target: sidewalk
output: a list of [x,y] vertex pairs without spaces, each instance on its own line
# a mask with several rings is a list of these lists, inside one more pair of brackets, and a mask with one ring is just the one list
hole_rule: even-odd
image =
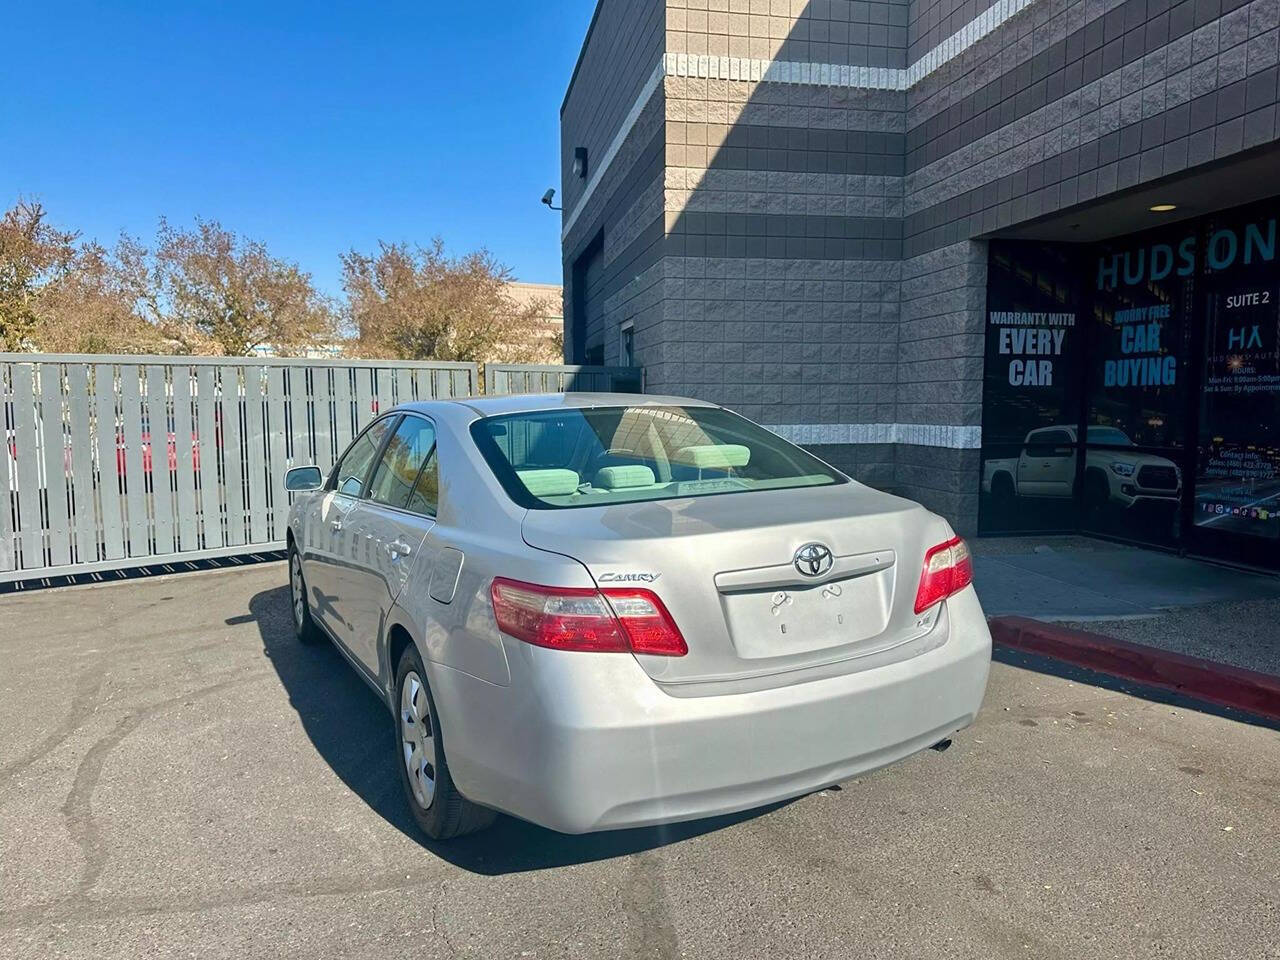
[[[1157,552],[1078,537],[1026,538],[971,541],[975,558],[975,582],[988,617],[1015,615],[1056,622],[1116,621],[1157,616],[1180,608],[1265,599],[1280,600],[1280,578],[1250,573]],[[1280,625],[1271,636],[1280,642]]]
[[1280,580],[1198,561],[1077,537],[974,540],[975,582],[997,642],[1139,681],[1181,690],[1226,705],[1249,706],[1272,717],[1280,705]]

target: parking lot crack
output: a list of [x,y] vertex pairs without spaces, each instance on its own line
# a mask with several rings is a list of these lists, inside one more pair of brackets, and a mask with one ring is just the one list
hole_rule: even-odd
[[76,681],[75,700],[77,710],[65,712],[55,729],[39,743],[32,747],[22,756],[6,765],[0,767],[0,786],[4,785],[24,770],[46,757],[69,739],[72,734],[86,722],[86,715],[97,711],[97,698],[103,682],[102,674],[95,671],[81,673]]
[[442,918],[443,907],[445,906],[448,890],[448,880],[441,880],[438,894],[432,905],[432,921],[433,927],[452,956],[462,957],[463,953],[451,940],[446,926]]
[[93,743],[79,763],[69,792],[60,809],[70,834],[81,850],[85,865],[71,899],[84,897],[93,889],[104,868],[107,854],[100,828],[93,815],[92,800],[109,754],[145,720],[174,706],[215,695],[241,683],[267,676],[258,672],[250,676],[236,676],[197,690],[163,700],[119,719],[112,730]]

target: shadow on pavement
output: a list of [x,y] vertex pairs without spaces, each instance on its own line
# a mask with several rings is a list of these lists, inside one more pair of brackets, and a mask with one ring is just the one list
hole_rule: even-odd
[[661,827],[615,831],[578,836],[562,835],[507,816],[500,816],[492,827],[476,835],[445,843],[432,842],[419,831],[408,810],[394,762],[395,743],[394,724],[386,706],[330,643],[304,647],[294,638],[286,586],[253,596],[248,616],[231,617],[227,623],[256,622],[263,647],[316,750],[346,785],[385,821],[442,859],[477,874],[499,875],[603,860],[653,849],[719,830],[786,805],[780,804],[726,816]]
[[1068,680],[1074,682],[1124,694],[1156,703],[1215,716],[1268,729],[1280,731],[1280,724],[1265,718],[1239,710],[1214,704],[1160,688],[1101,673],[1051,658],[1005,647],[998,644],[993,647],[993,660],[999,663]]

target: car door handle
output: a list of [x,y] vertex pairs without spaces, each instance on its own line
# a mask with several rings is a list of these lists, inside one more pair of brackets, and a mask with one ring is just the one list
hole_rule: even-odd
[[398,539],[395,541],[384,545],[384,548],[393,560],[409,556],[412,551],[412,546]]

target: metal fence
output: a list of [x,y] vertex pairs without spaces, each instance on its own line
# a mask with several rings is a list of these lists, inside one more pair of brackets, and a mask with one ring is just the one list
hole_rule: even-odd
[[643,372],[640,368],[597,366],[552,366],[501,364],[487,364],[485,368],[486,392],[493,394],[548,393],[569,392],[610,392],[643,393]]
[[330,465],[376,411],[410,400],[469,395],[475,391],[479,373],[475,364],[378,363],[207,358],[0,355],[0,399],[3,407],[6,508],[0,510],[0,582],[73,572],[80,573],[271,550],[282,543],[290,500],[282,487],[284,471],[296,464]]
[[[82,574],[282,550],[290,498],[283,488],[283,475],[290,466],[314,463],[327,470],[376,412],[407,401],[466,396],[479,392],[480,370],[476,364],[219,358],[0,354],[0,422],[4,423],[0,478],[7,502],[0,504],[0,584],[68,574]],[[493,366],[486,368],[490,393],[625,389],[640,382],[638,371],[622,368]]]

